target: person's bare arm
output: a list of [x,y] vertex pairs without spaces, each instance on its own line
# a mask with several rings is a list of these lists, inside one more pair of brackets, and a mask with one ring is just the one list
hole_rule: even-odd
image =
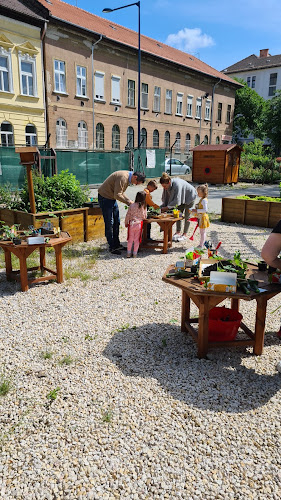
[[265,262],[272,267],[276,268],[281,269],[281,259],[279,255],[281,251],[281,234],[279,233],[271,233],[267,240],[266,241],[262,249],[261,254],[262,257]]

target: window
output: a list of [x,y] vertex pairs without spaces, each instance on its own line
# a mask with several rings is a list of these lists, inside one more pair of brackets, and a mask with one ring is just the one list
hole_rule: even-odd
[[187,99],[187,115],[188,117],[192,117],[192,106],[193,98],[192,96],[188,96]]
[[196,117],[197,119],[201,119],[201,112],[202,102],[201,98],[197,98],[196,101]]
[[104,149],[104,127],[102,123],[98,123],[96,126],[96,149]]
[[160,112],[160,106],[161,92],[161,88],[157,86],[155,86],[154,89],[154,96],[153,111],[158,112]]
[[222,103],[218,103],[218,108],[217,117],[217,121],[221,122],[222,118]]
[[134,107],[135,105],[135,81],[131,80],[128,80],[128,106],[130,106]]
[[220,139],[218,135],[216,138],[216,144],[220,144]]
[[55,60],[54,63],[55,86],[55,91],[58,92],[62,93],[66,93],[66,83],[65,66],[65,62],[59,60]]
[[210,111],[211,101],[207,100],[206,99],[205,108],[205,120],[210,120]]
[[104,100],[104,73],[99,72],[95,72],[94,86],[95,98],[97,100]]
[[112,128],[112,150],[120,150],[120,129],[118,125],[114,125]]
[[227,105],[227,109],[226,120],[227,123],[230,123],[231,117],[231,105]]
[[182,116],[182,110],[183,94],[181,93],[177,93],[177,101],[176,110],[176,114]]
[[189,152],[191,144],[190,134],[188,133],[186,134],[185,147],[185,152]]
[[19,54],[20,78],[21,94],[28,96],[37,96],[36,77],[36,72],[35,59],[27,54]]
[[269,89],[268,96],[273,96],[275,94],[277,81],[277,73],[272,73],[271,75],[270,73]]
[[25,134],[26,142],[26,146],[30,146],[37,145],[37,137],[36,128],[34,125],[30,124],[28,124],[25,128]]
[[255,88],[256,80],[256,76],[251,76],[253,77],[247,77],[247,86],[254,89]]
[[141,107],[145,109],[148,109],[148,84],[142,83],[141,90]]
[[111,98],[111,102],[115,104],[120,104],[120,77],[116,76],[112,76],[111,79],[111,93],[112,97]]
[[10,51],[6,51],[4,48],[0,47],[0,91],[7,92],[13,92],[12,79],[11,55]]
[[14,144],[13,128],[12,125],[8,122],[3,121],[1,125],[1,146],[5,146],[5,147],[9,146],[13,146]]
[[84,121],[80,121],[78,124],[78,148],[81,149],[87,149],[88,147],[88,132],[86,123]]
[[86,88],[86,68],[81,66],[77,66],[76,69],[77,87],[76,92],[78,96],[85,96],[87,95]]
[[198,146],[200,143],[200,137],[197,133],[195,136],[195,146]]
[[159,148],[159,132],[156,128],[153,132],[153,148]]
[[57,120],[56,125],[56,147],[59,148],[67,148],[68,146],[67,126],[65,120],[61,118]]
[[170,149],[170,132],[168,131],[166,131],[164,137],[164,146],[166,150]]
[[165,109],[165,113],[168,114],[172,114],[172,90],[166,90],[166,94]]
[[134,131],[133,127],[128,127],[127,132],[127,147],[131,149],[134,148]]
[[180,152],[181,148],[181,135],[178,131],[176,134],[176,138],[175,149],[177,152]]
[[147,130],[144,128],[141,129],[140,140],[141,142],[140,147],[142,148],[146,148],[147,146]]
[[208,137],[206,134],[204,137],[204,145],[208,145]]

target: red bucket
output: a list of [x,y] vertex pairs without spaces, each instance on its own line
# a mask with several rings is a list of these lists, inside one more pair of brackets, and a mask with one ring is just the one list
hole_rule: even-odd
[[227,341],[234,340],[236,336],[241,322],[243,317],[238,311],[224,307],[216,307],[212,308],[209,312],[209,330],[208,341]]

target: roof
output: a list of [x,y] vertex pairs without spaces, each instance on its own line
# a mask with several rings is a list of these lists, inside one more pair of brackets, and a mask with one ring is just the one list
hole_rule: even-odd
[[242,150],[242,149],[239,145],[235,144],[216,144],[214,145],[199,145],[191,149],[191,151],[229,151],[234,148],[238,148]]
[[266,57],[259,57],[253,54],[221,71],[225,73],[232,73],[245,72],[251,70],[268,68],[281,66],[281,54],[279,55],[271,56],[270,54]]
[[[59,20],[70,24],[73,26],[90,31],[94,34],[100,34],[111,40],[133,48],[138,49],[138,33],[134,31],[88,12],[82,9],[61,1],[62,0],[37,0],[49,10],[51,18]],[[141,51],[175,63],[200,73],[228,82],[236,87],[242,86],[237,82],[193,56],[146,36],[141,35]]]
[[[38,21],[44,21],[47,15],[46,10],[37,2],[29,0],[29,4],[27,7],[26,2],[19,0],[0,0],[1,14],[5,16],[8,12],[6,11],[13,11],[16,15],[16,17],[21,16],[26,16]],[[45,11],[45,17],[43,16]]]

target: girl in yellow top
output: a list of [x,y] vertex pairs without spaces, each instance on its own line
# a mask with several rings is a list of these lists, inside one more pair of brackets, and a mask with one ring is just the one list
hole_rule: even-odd
[[208,208],[208,198],[207,200],[208,192],[208,184],[204,184],[197,187],[197,193],[200,198],[199,201],[195,206],[196,210],[191,211],[198,217],[198,221],[200,233],[200,242],[199,247],[202,248],[206,239],[206,229],[210,226],[209,219],[207,212]]

